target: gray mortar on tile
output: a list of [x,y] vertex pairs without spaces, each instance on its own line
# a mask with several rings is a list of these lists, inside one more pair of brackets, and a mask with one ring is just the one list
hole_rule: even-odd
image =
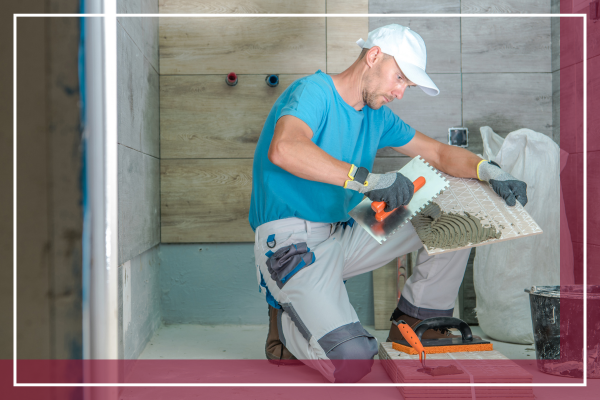
[[477,244],[493,238],[500,238],[501,232],[492,225],[486,226],[481,225],[480,218],[466,212],[448,213],[441,210],[438,204],[432,202],[411,220],[411,221],[422,242],[429,248],[451,249],[466,246],[470,244]]

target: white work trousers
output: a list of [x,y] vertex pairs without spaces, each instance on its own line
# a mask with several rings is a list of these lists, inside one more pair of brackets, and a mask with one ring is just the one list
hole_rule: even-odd
[[296,218],[287,218],[260,225],[255,232],[255,256],[259,288],[269,303],[278,309],[278,325],[280,338],[289,351],[308,365],[318,370],[330,381],[340,381],[334,363],[318,362],[311,364],[308,360],[330,360],[344,358],[372,358],[377,352],[377,342],[360,324],[356,313],[349,300],[344,281],[354,276],[377,269],[399,256],[419,250],[416,266],[404,287],[398,307],[408,315],[421,319],[437,316],[452,316],[453,309],[469,255],[469,249],[428,256],[412,225],[408,223],[382,244],[377,243],[360,225],[316,223]]

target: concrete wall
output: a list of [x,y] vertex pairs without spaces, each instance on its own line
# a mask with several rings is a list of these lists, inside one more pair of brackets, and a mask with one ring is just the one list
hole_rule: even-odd
[[[158,18],[134,18],[120,17],[117,24],[118,54],[118,122],[119,204],[119,317],[120,322],[119,337],[119,357],[129,359],[136,359],[160,322],[160,293],[158,283],[159,260],[158,253],[160,238],[159,109]],[[158,0],[120,0],[118,4],[118,13],[158,13]]]

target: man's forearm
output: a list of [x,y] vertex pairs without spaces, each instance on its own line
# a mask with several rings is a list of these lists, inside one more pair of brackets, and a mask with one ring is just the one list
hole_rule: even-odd
[[482,159],[473,153],[465,149],[458,147],[448,145],[444,145],[440,149],[438,169],[452,176],[466,178],[477,178],[477,166]]
[[297,136],[292,140],[279,141],[275,147],[269,153],[269,159],[281,168],[294,175],[304,179],[331,184],[338,186],[343,186],[348,177],[351,164],[338,160],[331,156],[316,145],[309,139],[301,136]]

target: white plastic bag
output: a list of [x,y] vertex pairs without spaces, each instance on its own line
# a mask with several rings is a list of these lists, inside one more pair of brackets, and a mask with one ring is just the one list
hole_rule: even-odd
[[528,129],[520,129],[511,133],[504,139],[486,126],[480,128],[484,147],[484,158],[498,163],[504,171],[527,183],[528,202],[525,209],[543,230],[542,234],[479,247],[474,261],[474,283],[477,299],[476,311],[479,323],[483,331],[492,338],[500,341],[527,344],[533,343],[533,335],[529,299],[524,290],[534,285],[560,285],[560,221],[561,217],[560,172],[560,147],[545,135]]

